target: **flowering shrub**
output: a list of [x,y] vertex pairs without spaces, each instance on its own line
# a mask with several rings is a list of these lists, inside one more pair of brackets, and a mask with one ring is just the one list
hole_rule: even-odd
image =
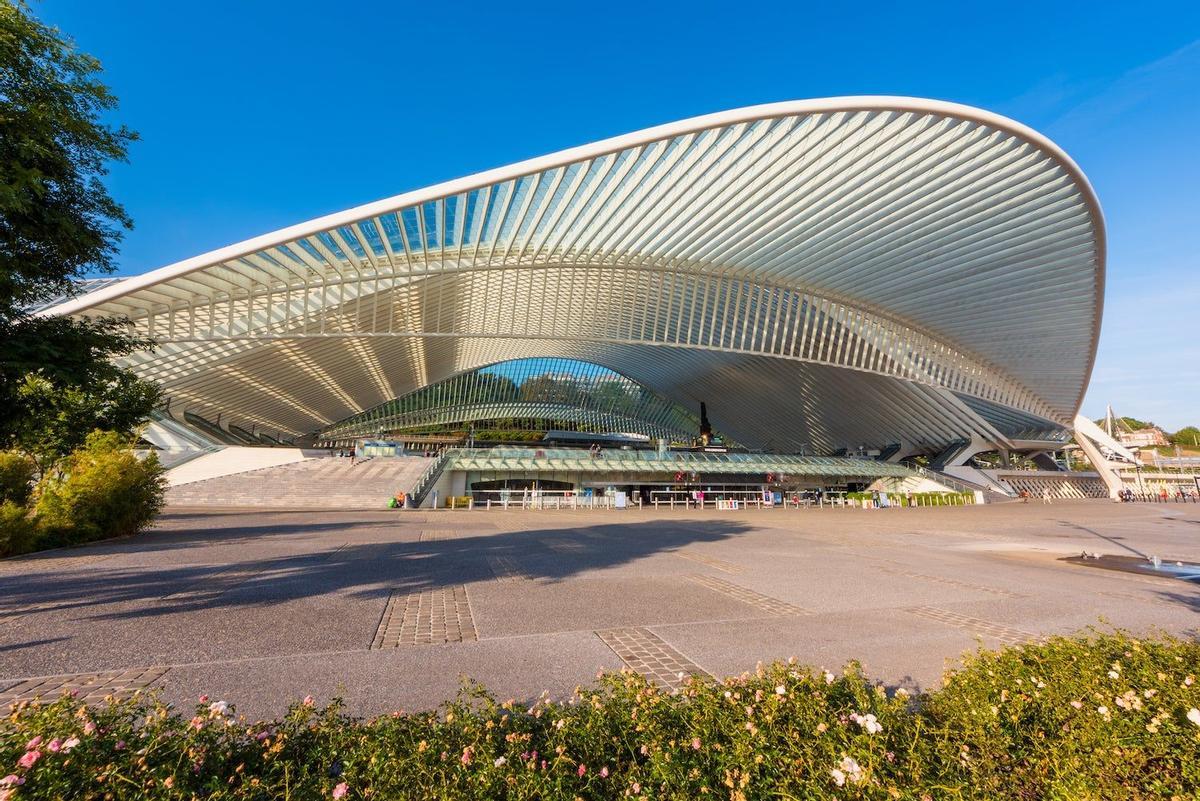
[[948,798],[1194,798],[1200,791],[1200,686],[1200,644],[1166,638],[1144,641],[1114,634],[1068,638],[971,656],[935,693],[914,697],[873,685],[852,664],[839,677],[780,663],[719,683],[695,681],[670,694],[629,673],[607,674],[566,701],[498,702],[473,686],[439,711],[353,720],[335,704],[319,709],[307,698],[276,723],[247,722],[226,703],[202,697],[192,716],[181,715],[148,696],[90,708],[73,698],[14,706],[0,730],[0,799],[331,798],[691,799],[806,798],[919,799]]

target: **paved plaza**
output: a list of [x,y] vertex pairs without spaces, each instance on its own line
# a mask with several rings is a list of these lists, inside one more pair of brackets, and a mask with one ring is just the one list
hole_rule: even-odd
[[795,656],[807,664],[832,668],[857,658],[874,678],[915,689],[938,685],[944,663],[981,642],[993,646],[1097,625],[1196,634],[1200,626],[1200,586],[1178,580],[1095,569],[1060,561],[1082,551],[1200,561],[1200,505],[1116,505],[1103,500],[1051,505],[1009,503],[982,507],[873,510],[752,510],[736,512],[310,512],[168,509],[155,530],[142,537],[0,561],[0,703],[70,686],[91,697],[142,686],[162,687],[166,699],[188,705],[201,693],[233,702],[249,716],[277,716],[290,701],[311,693],[321,701],[340,695],[358,715],[434,706],[454,695],[463,675],[482,681],[500,697],[529,698],[545,690],[557,695],[623,664],[670,684],[683,672],[722,676],[752,669],[758,661]]

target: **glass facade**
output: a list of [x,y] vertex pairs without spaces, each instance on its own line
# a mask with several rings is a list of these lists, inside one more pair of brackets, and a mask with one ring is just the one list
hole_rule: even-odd
[[699,418],[690,411],[668,401],[619,373],[595,364],[560,358],[535,358],[503,362],[465,373],[405,395],[342,421],[321,432],[318,440],[333,441],[365,436],[401,435],[410,432],[475,424],[476,429],[534,434],[550,429],[604,433],[633,433],[675,442],[689,441],[699,433]]

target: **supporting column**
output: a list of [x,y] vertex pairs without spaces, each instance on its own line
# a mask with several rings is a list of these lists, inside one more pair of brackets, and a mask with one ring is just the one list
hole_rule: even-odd
[[1109,435],[1089,419],[1080,414],[1074,418],[1075,440],[1096,469],[1109,492],[1110,498],[1117,499],[1121,490],[1126,487],[1118,469],[1119,465],[1137,463],[1136,455]]

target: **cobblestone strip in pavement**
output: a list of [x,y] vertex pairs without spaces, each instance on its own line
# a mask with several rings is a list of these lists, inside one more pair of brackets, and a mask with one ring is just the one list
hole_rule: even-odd
[[42,603],[38,604],[34,604],[0,607],[0,621],[8,619],[14,619],[30,613],[55,609],[59,605],[55,603]]
[[876,564],[871,567],[886,574],[938,583],[962,589],[974,590],[1010,598],[1024,598],[1028,596],[1004,589],[975,584],[947,577],[918,573],[883,565]]
[[586,550],[586,545],[581,542],[570,540],[562,540],[544,539],[540,541],[545,547],[560,553],[576,553]]
[[441,644],[451,642],[474,641],[478,639],[473,620],[465,585],[457,585],[422,592],[405,594],[393,591],[383,614],[371,648],[376,649],[396,648],[407,645]]
[[487,555],[487,562],[497,581],[504,582],[521,582],[532,581],[533,577],[522,569],[515,559],[507,554]]
[[814,612],[789,603],[754,591],[728,581],[711,576],[699,574],[694,574],[687,577],[690,581],[747,604],[770,615],[779,617],[812,615]]
[[108,671],[86,674],[70,674],[30,678],[21,681],[0,691],[0,708],[11,703],[34,700],[37,696],[51,701],[66,692],[76,691],[80,699],[86,701],[99,701],[109,694],[122,699],[131,696],[135,691],[147,689],[159,681],[168,671],[167,666]]
[[740,565],[692,551],[684,550],[673,551],[676,556],[699,563],[730,574],[740,574],[744,572],[744,568]]
[[962,629],[973,633],[992,637],[1004,643],[1014,645],[1037,640],[1038,636],[1029,632],[989,621],[930,606],[906,608],[909,613]]
[[674,689],[681,687],[687,675],[704,676],[711,675],[691,661],[684,655],[647,629],[638,627],[595,631],[597,635],[629,668],[662,686]]
[[219,596],[239,585],[251,579],[261,571],[257,569],[247,569],[229,568],[200,579],[185,589],[162,597],[161,601],[177,601],[188,602],[210,600]]
[[75,556],[25,556],[0,560],[0,571],[5,573],[36,569],[57,570],[68,569],[72,567],[89,566],[114,557],[117,553],[104,553],[100,554],[83,554]]
[[476,536],[476,533],[455,529],[422,529],[420,536],[420,541],[425,542],[451,540]]

